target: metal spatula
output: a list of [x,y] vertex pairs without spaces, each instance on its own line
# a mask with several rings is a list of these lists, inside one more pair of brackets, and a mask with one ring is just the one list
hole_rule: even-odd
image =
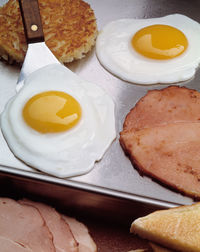
[[20,9],[21,11],[24,28],[26,39],[27,40],[28,48],[22,67],[19,78],[17,83],[16,90],[19,91],[23,84],[25,78],[31,73],[39,69],[40,68],[50,64],[60,63],[50,50],[46,45],[44,41],[44,37],[39,9],[38,2],[37,0],[19,0]]

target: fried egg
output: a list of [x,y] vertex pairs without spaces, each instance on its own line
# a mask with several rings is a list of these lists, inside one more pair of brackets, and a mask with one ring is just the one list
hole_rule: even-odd
[[114,103],[110,96],[98,86],[82,79],[62,65],[57,64],[53,64],[38,70],[29,75],[25,80],[24,86],[17,95],[10,100],[6,106],[1,116],[1,128],[8,145],[16,157],[20,159],[30,166],[49,174],[60,177],[66,177],[78,175],[86,173],[90,171],[94,165],[95,161],[99,161],[116,136],[114,108]]
[[100,32],[97,39],[96,48],[96,54],[101,64],[110,72],[120,78],[131,83],[146,84],[164,83],[168,84],[187,80],[193,77],[200,61],[200,24],[193,20],[181,14],[173,14],[164,17],[148,19],[121,19],[108,23]]

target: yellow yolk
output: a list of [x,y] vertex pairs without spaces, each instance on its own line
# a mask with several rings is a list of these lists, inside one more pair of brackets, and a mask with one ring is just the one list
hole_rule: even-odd
[[179,30],[173,27],[166,25],[153,25],[144,28],[138,31],[133,37],[131,42],[133,47],[137,52],[146,57],[153,59],[157,59],[161,60],[170,59],[178,56],[184,52],[187,48],[188,47],[188,43],[187,39],[183,33]]
[[66,93],[58,91],[50,91],[46,92],[40,93],[31,98],[25,105],[23,111],[23,116],[26,123],[32,128],[41,133],[52,133],[65,131],[71,128],[76,125],[79,121],[81,117],[81,109],[80,105],[73,97]]

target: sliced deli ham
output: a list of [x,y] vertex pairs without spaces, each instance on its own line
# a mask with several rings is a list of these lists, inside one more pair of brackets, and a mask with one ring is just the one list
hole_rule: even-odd
[[5,198],[0,198],[0,241],[1,251],[8,252],[14,252],[12,251],[21,252],[55,252],[55,248],[53,244],[53,239],[51,234],[39,212],[34,208],[28,206],[22,205],[15,201],[11,199]]
[[96,252],[97,248],[95,243],[90,235],[86,226],[75,219],[58,213],[55,209],[45,204],[28,200],[26,199],[17,201],[6,198],[0,198],[0,251],[7,252],[84,252]]
[[24,200],[18,201],[23,205],[28,205],[33,207],[37,209],[45,220],[47,226],[52,234],[53,238],[53,242],[56,250],[56,252],[79,252],[78,248],[78,244],[76,240],[75,240],[71,230],[69,226],[63,219],[59,213],[53,208],[49,206],[42,203],[30,201],[31,200]]
[[24,247],[24,245],[22,244],[20,244],[16,242],[9,239],[5,239],[5,237],[0,237],[0,241],[1,249],[0,251],[5,252],[30,252],[34,250],[32,250],[28,247]]
[[68,223],[75,237],[75,238],[79,244],[79,252],[97,252],[97,247],[95,243],[90,235],[88,230],[86,226],[82,223],[78,221],[74,218],[73,218],[63,215],[63,219]]
[[130,158],[133,164],[143,173],[149,175],[170,186],[177,189],[185,194],[196,198],[200,198],[200,92],[183,87],[174,86],[159,90],[154,90],[147,93],[135,106],[126,117],[123,130],[120,134],[120,142],[123,148]]

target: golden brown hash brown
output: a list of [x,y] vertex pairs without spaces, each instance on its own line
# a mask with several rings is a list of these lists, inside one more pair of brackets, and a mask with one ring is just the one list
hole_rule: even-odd
[[[95,15],[89,4],[81,0],[39,0],[39,6],[42,19],[45,41],[47,45],[58,59],[63,63],[71,62],[75,59],[80,59],[90,50],[95,43],[95,41],[97,34],[97,28]],[[10,1],[0,8],[0,56],[11,64],[14,61],[19,62],[23,62],[23,61],[27,48],[21,16],[18,1],[16,0],[8,0]]]

